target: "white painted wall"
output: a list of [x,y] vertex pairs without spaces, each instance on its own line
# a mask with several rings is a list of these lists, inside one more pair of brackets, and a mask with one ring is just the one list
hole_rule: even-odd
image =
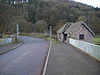
[[0,39],[0,45],[4,45],[9,44],[15,42],[15,38],[6,38],[4,39]]
[[58,39],[59,41],[63,41],[63,34],[61,33],[58,34]]
[[92,56],[98,59],[99,61],[100,59],[100,46],[92,44],[93,43],[90,43],[83,41],[72,39],[70,37],[69,42],[69,43],[78,48]]

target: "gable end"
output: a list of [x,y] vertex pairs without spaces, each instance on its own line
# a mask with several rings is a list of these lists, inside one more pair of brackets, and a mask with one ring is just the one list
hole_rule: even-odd
[[93,36],[95,36],[95,34],[83,21],[81,25],[84,25]]

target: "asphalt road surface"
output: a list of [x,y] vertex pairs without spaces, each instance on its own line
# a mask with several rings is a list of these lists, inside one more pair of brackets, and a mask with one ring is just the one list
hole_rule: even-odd
[[22,37],[18,37],[24,40],[24,44],[21,46],[17,48],[16,49],[6,53],[2,55],[0,55],[0,75],[40,75],[43,65],[47,50],[48,50],[48,42],[47,42],[44,40],[38,38],[34,38],[25,36],[20,36]]
[[79,50],[77,49],[79,48],[76,48],[69,44],[66,44],[62,42],[58,42],[58,43],[52,45],[51,50],[51,52],[48,64],[46,75],[100,75],[100,63],[96,61],[94,61],[96,60],[92,58]]

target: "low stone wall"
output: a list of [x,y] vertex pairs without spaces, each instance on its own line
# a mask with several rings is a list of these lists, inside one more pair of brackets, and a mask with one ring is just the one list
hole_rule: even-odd
[[13,38],[8,38],[0,39],[0,45],[4,45],[9,44],[15,42],[15,37],[11,37]]
[[90,43],[84,41],[72,39],[70,37],[69,42],[69,43],[78,48],[92,56],[98,59],[99,61],[100,59],[100,46]]

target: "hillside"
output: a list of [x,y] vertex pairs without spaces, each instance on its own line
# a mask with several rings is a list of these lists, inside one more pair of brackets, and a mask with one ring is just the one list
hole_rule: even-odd
[[[20,31],[23,32],[48,32],[47,30],[49,27],[51,25],[53,29],[53,33],[57,33],[56,32],[61,26],[67,22],[73,22],[82,21],[86,22],[89,27],[97,34],[100,34],[100,8],[95,8],[91,6],[88,6],[88,5],[73,1],[74,0],[29,0],[29,3],[16,4],[16,5],[9,6],[9,7],[13,7],[14,11],[15,9],[16,15],[16,16],[12,24],[9,24],[8,24],[10,28],[6,28],[6,31],[15,32],[15,25],[18,24],[20,25]],[[2,10],[3,9],[0,9],[0,13]],[[9,23],[9,19],[8,22]],[[11,25],[13,26],[10,26]]]
[[[42,20],[41,19],[46,21],[48,24],[49,25],[51,25],[55,28],[52,30],[56,31],[59,27],[60,28],[61,25],[59,26],[59,23],[62,24],[62,25],[67,22],[72,22],[81,21],[79,20],[85,21],[88,25],[88,26],[92,28],[92,30],[96,33],[100,33],[100,29],[99,31],[100,25],[99,27],[100,21],[100,16],[99,11],[100,13],[100,8],[95,8],[91,6],[88,6],[88,5],[77,2],[70,0],[40,0],[40,1],[38,0],[37,5],[38,3],[38,8],[37,6],[38,12],[37,10],[38,14],[38,20]],[[35,17],[37,17],[37,13],[36,12]]]

